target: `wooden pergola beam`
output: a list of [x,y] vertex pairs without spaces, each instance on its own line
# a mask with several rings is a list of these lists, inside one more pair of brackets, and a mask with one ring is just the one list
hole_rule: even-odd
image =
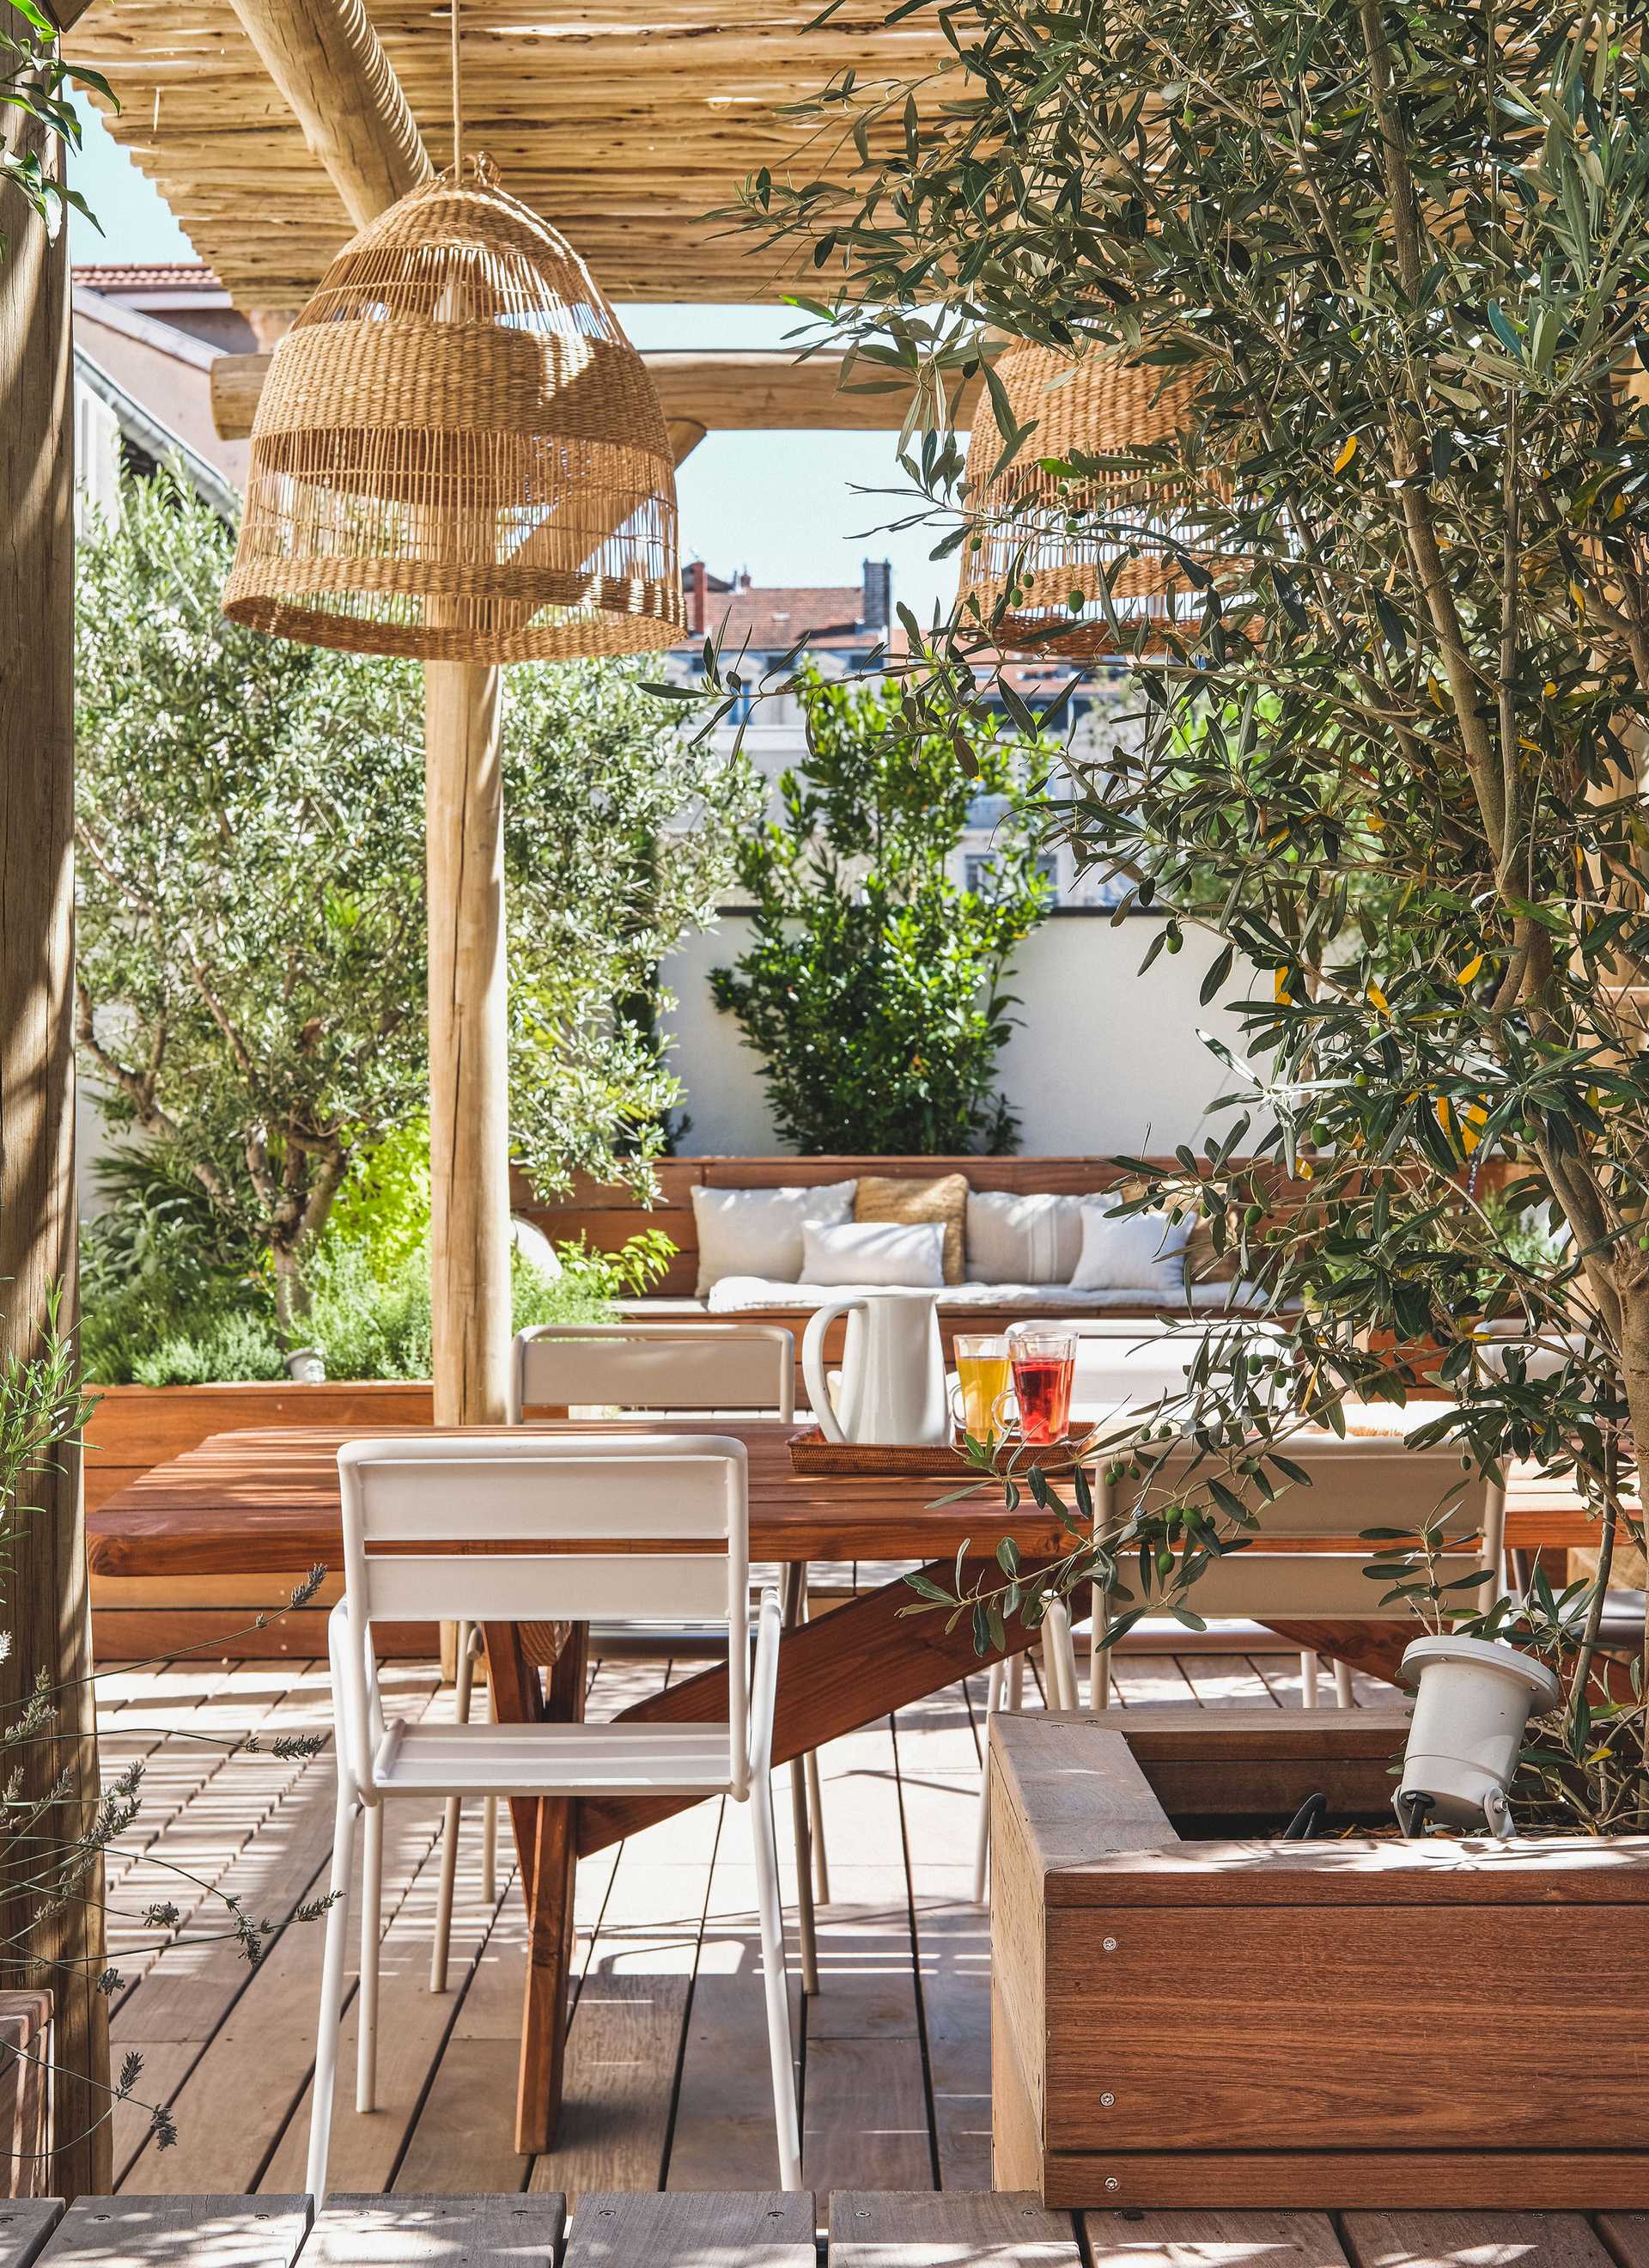
[[308,147],[329,176],[356,229],[365,226],[434,171],[407,99],[360,0],[232,0],[234,11],[266,70],[299,123]]
[[[668,421],[688,421],[707,431],[897,431],[909,405],[910,393],[902,386],[861,392],[868,376],[863,364],[846,390],[842,387],[843,356],[823,353],[799,362],[783,349],[764,350],[652,351],[643,354]],[[269,354],[220,355],[210,372],[211,410],[219,439],[248,438],[270,359]],[[961,414],[964,423],[977,390],[976,383],[964,394]]]

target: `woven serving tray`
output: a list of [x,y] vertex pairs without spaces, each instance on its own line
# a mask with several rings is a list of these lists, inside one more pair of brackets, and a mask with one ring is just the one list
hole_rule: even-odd
[[[868,1479],[911,1477],[948,1480],[990,1477],[968,1461],[959,1432],[951,1445],[918,1446],[829,1441],[816,1425],[794,1433],[788,1443],[792,1468],[799,1475]],[[1053,1475],[1069,1471],[1078,1461],[1086,1436],[1034,1448],[1016,1440],[999,1446],[997,1469],[1004,1476],[1021,1473],[1032,1464],[1048,1468]]]

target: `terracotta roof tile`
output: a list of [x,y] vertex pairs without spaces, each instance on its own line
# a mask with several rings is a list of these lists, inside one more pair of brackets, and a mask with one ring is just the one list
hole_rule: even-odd
[[704,631],[681,643],[696,649],[705,634],[716,636],[724,652],[747,644],[753,651],[783,651],[804,639],[816,646],[873,648],[885,634],[863,626],[864,595],[859,585],[752,588],[706,593]]
[[222,292],[225,288],[212,270],[201,261],[103,263],[76,264],[72,269],[72,282],[80,288],[107,291],[193,289],[213,293]]

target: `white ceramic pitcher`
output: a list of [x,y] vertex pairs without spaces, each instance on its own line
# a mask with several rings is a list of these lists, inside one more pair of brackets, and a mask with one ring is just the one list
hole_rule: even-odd
[[[801,1354],[803,1377],[812,1410],[825,1437],[832,1441],[909,1445],[944,1444],[952,1439],[953,1425],[934,1293],[902,1290],[854,1295],[828,1302],[813,1312],[804,1335]],[[823,1362],[825,1333],[840,1314],[847,1317],[845,1348],[834,1407]]]

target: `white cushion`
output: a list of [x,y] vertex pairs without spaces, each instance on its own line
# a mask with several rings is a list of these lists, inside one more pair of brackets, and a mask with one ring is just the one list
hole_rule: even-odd
[[833,1226],[804,1226],[802,1276],[808,1284],[829,1286],[872,1285],[931,1289],[944,1288],[944,1224],[939,1223],[902,1224],[890,1221],[856,1221]]
[[699,1248],[697,1292],[702,1298],[725,1276],[755,1276],[774,1281],[795,1283],[801,1275],[804,1226],[843,1223],[850,1219],[858,1183],[851,1179],[830,1184],[753,1189],[694,1186],[692,1192]]
[[988,1284],[1055,1284],[1070,1282],[1080,1253],[1082,1197],[971,1190],[967,1200],[966,1236],[968,1278]]
[[[1108,1291],[1078,1290],[1068,1285],[968,1283],[945,1285],[938,1296],[940,1314],[983,1310],[1007,1310],[1032,1316],[1045,1314],[1050,1318],[1067,1309],[1085,1315],[1114,1313],[1135,1319],[1166,1311],[1182,1315],[1189,1311],[1182,1287],[1172,1300],[1159,1300],[1153,1290],[1125,1289]],[[811,1281],[774,1282],[750,1277],[727,1277],[715,1285],[703,1305],[708,1313],[723,1315],[759,1312],[763,1309],[807,1310],[839,1296],[843,1288],[874,1290],[876,1285],[825,1286]],[[1236,1287],[1223,1283],[1211,1288],[1219,1294],[1217,1303],[1193,1297],[1191,1307],[1240,1306],[1227,1297]],[[651,1304],[637,1303],[635,1313],[652,1314]]]
[[1189,1221],[1174,1222],[1165,1211],[1153,1208],[1116,1218],[1106,1203],[1086,1204],[1082,1211],[1082,1248],[1071,1280],[1072,1291],[1130,1290],[1179,1305],[1185,1300],[1184,1253],[1189,1236]]

